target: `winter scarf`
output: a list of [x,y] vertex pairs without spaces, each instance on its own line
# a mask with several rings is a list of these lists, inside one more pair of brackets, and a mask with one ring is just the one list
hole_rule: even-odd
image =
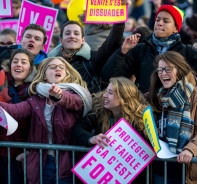
[[14,82],[13,78],[12,78],[10,73],[8,73],[6,77],[7,77],[8,85],[8,94],[11,98],[11,102],[14,104],[18,103],[22,101],[25,101],[29,96],[28,91],[29,85],[32,83],[28,82],[21,85],[16,86],[15,87]]
[[[190,73],[184,77],[185,81],[185,91],[184,88],[183,83],[183,79],[178,81],[168,92],[166,91],[170,89],[166,89],[162,87],[159,91],[159,95],[162,103],[163,110],[167,108],[167,116],[168,122],[166,128],[167,129],[166,134],[166,138],[168,142],[171,152],[179,154],[189,141],[191,137],[192,130],[194,129],[194,120],[191,119],[190,112],[190,106],[189,99],[196,85],[195,77]],[[166,94],[164,95],[162,97],[162,94]]]
[[67,60],[70,64],[72,61],[74,56],[79,50],[80,49],[73,51],[75,52],[69,53],[67,53],[64,48],[63,45],[60,49],[60,51],[58,55],[59,56],[64,58],[65,60],[66,58],[66,62]]
[[152,34],[152,38],[153,42],[157,47],[157,50],[159,53],[160,54],[165,52],[174,45],[175,45],[175,44],[180,37],[181,36],[177,33],[174,34],[173,33],[170,37],[164,38],[156,38],[154,34]]
[[[83,115],[84,117],[91,109],[92,111],[92,99],[91,95],[88,90],[87,90],[78,84],[70,83],[60,83],[55,85],[62,89],[68,91],[73,91],[79,95],[83,101],[84,108]],[[51,89],[52,85],[48,83],[43,83],[41,82],[37,84],[36,89],[37,93],[38,93],[43,96],[48,98],[49,96],[49,89]]]

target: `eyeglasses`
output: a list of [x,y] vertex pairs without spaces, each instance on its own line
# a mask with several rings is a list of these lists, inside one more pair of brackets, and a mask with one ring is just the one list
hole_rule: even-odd
[[66,66],[62,64],[59,65],[53,64],[49,65],[46,67],[49,68],[53,70],[56,70],[57,68],[58,66],[60,70],[65,70],[66,68]]
[[165,66],[167,67],[162,68],[164,67],[158,67],[157,70],[158,74],[162,74],[165,69],[166,74],[167,73],[171,73],[174,67],[175,68],[177,67],[169,66]]
[[10,42],[4,43],[6,42],[0,42],[0,46],[10,46],[14,44],[16,42]]

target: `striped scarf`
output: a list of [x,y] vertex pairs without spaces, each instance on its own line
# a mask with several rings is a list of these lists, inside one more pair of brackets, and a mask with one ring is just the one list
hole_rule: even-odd
[[168,50],[178,42],[176,41],[180,39],[180,35],[178,33],[174,33],[176,34],[173,34],[170,36],[166,38],[156,38],[154,34],[152,34],[152,39],[153,43],[157,46],[157,50],[159,53],[160,54],[166,52]]
[[[190,98],[196,84],[195,77],[190,73],[184,77],[185,81],[185,89],[184,91],[183,80],[179,80],[171,89],[171,90],[167,92],[168,89],[160,88],[159,93],[161,97],[161,100],[163,109],[167,108],[167,112],[168,112],[167,116],[168,122],[166,126],[166,139],[167,139],[170,150],[174,153],[181,153],[183,148],[184,148],[189,141],[192,135],[191,136],[192,131],[194,128],[194,120],[191,119],[190,112],[190,107],[189,98]],[[162,96],[161,95],[161,94],[166,94]]]

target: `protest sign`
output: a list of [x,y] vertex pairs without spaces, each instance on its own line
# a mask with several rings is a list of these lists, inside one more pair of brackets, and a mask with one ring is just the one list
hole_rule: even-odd
[[103,149],[97,145],[76,165],[72,170],[83,182],[88,184],[103,183],[111,183],[122,184],[131,183],[137,176],[155,157],[155,153],[152,149],[134,129],[122,118],[105,134],[110,138],[110,142],[108,142],[108,146]]
[[152,108],[149,106],[144,110],[143,115],[143,120],[147,134],[150,141],[156,153],[158,153],[161,149],[157,132],[156,123],[155,123],[152,111]]
[[0,18],[5,17],[12,17],[12,0],[1,0],[0,3]]
[[154,149],[157,154],[157,157],[162,158],[166,158],[164,159],[175,157],[178,155],[171,152],[167,143],[159,139],[157,131],[156,122],[155,124],[154,118],[151,107],[149,106],[144,110],[143,115],[143,119],[145,126],[146,131],[149,139]]
[[12,29],[17,32],[18,28],[17,30],[18,26],[18,20],[16,19],[7,19],[3,20],[0,20],[0,31],[1,31],[7,28]]
[[60,8],[65,9],[67,9],[67,7],[71,0],[65,0],[60,3]]
[[87,0],[86,9],[85,19],[85,23],[112,23],[125,22],[128,18],[128,5],[121,5],[122,0],[101,0],[103,1],[97,0]]
[[161,140],[159,140],[159,142],[161,146],[161,150],[157,153],[157,157],[164,159],[172,158],[173,157],[177,157],[178,155],[179,154],[175,154],[171,152],[169,147],[168,143],[165,142]]
[[22,3],[19,19],[18,31],[17,38],[17,42],[19,45],[21,38],[22,40],[22,34],[26,26],[27,26],[30,24],[37,24],[42,26],[46,31],[47,37],[47,41],[45,44],[44,51],[47,52],[50,44],[53,32],[54,26],[54,24],[56,20],[58,10],[56,9],[44,6],[30,2],[31,1],[24,0]]
[[7,129],[7,136],[10,135],[15,132],[18,126],[18,124],[15,119],[13,119],[1,106],[0,109],[0,126],[1,126],[6,129]]

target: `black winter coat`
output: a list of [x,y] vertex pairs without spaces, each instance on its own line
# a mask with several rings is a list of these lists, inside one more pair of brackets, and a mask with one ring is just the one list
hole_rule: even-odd
[[[73,59],[70,63],[80,74],[82,78],[87,84],[90,91],[91,92],[98,92],[94,90],[94,88],[91,83],[92,79],[84,67],[83,62],[90,62],[92,67],[93,71],[98,78],[100,78],[100,72],[103,66],[111,55],[121,46],[124,28],[124,23],[118,23],[120,24],[115,24],[113,25],[109,35],[105,41],[102,45],[98,50],[99,51],[92,51],[87,43],[84,44],[81,48],[75,55]],[[48,54],[49,57],[55,57],[59,55],[62,45],[59,45]]]
[[[101,72],[101,79],[106,82],[112,77],[121,76],[127,77],[128,78],[132,76],[130,75],[135,75],[136,79],[136,85],[138,86],[139,90],[145,93],[149,90],[151,73],[153,72],[154,68],[155,57],[159,54],[155,46],[152,41],[152,34],[145,39],[143,43],[139,44],[138,44],[126,54],[122,53],[120,48],[110,57],[104,66]],[[181,40],[178,40],[176,44],[169,49],[169,51],[175,51],[179,53],[186,58],[186,59],[192,68],[197,71],[197,49],[189,45],[185,45],[181,43]]]

